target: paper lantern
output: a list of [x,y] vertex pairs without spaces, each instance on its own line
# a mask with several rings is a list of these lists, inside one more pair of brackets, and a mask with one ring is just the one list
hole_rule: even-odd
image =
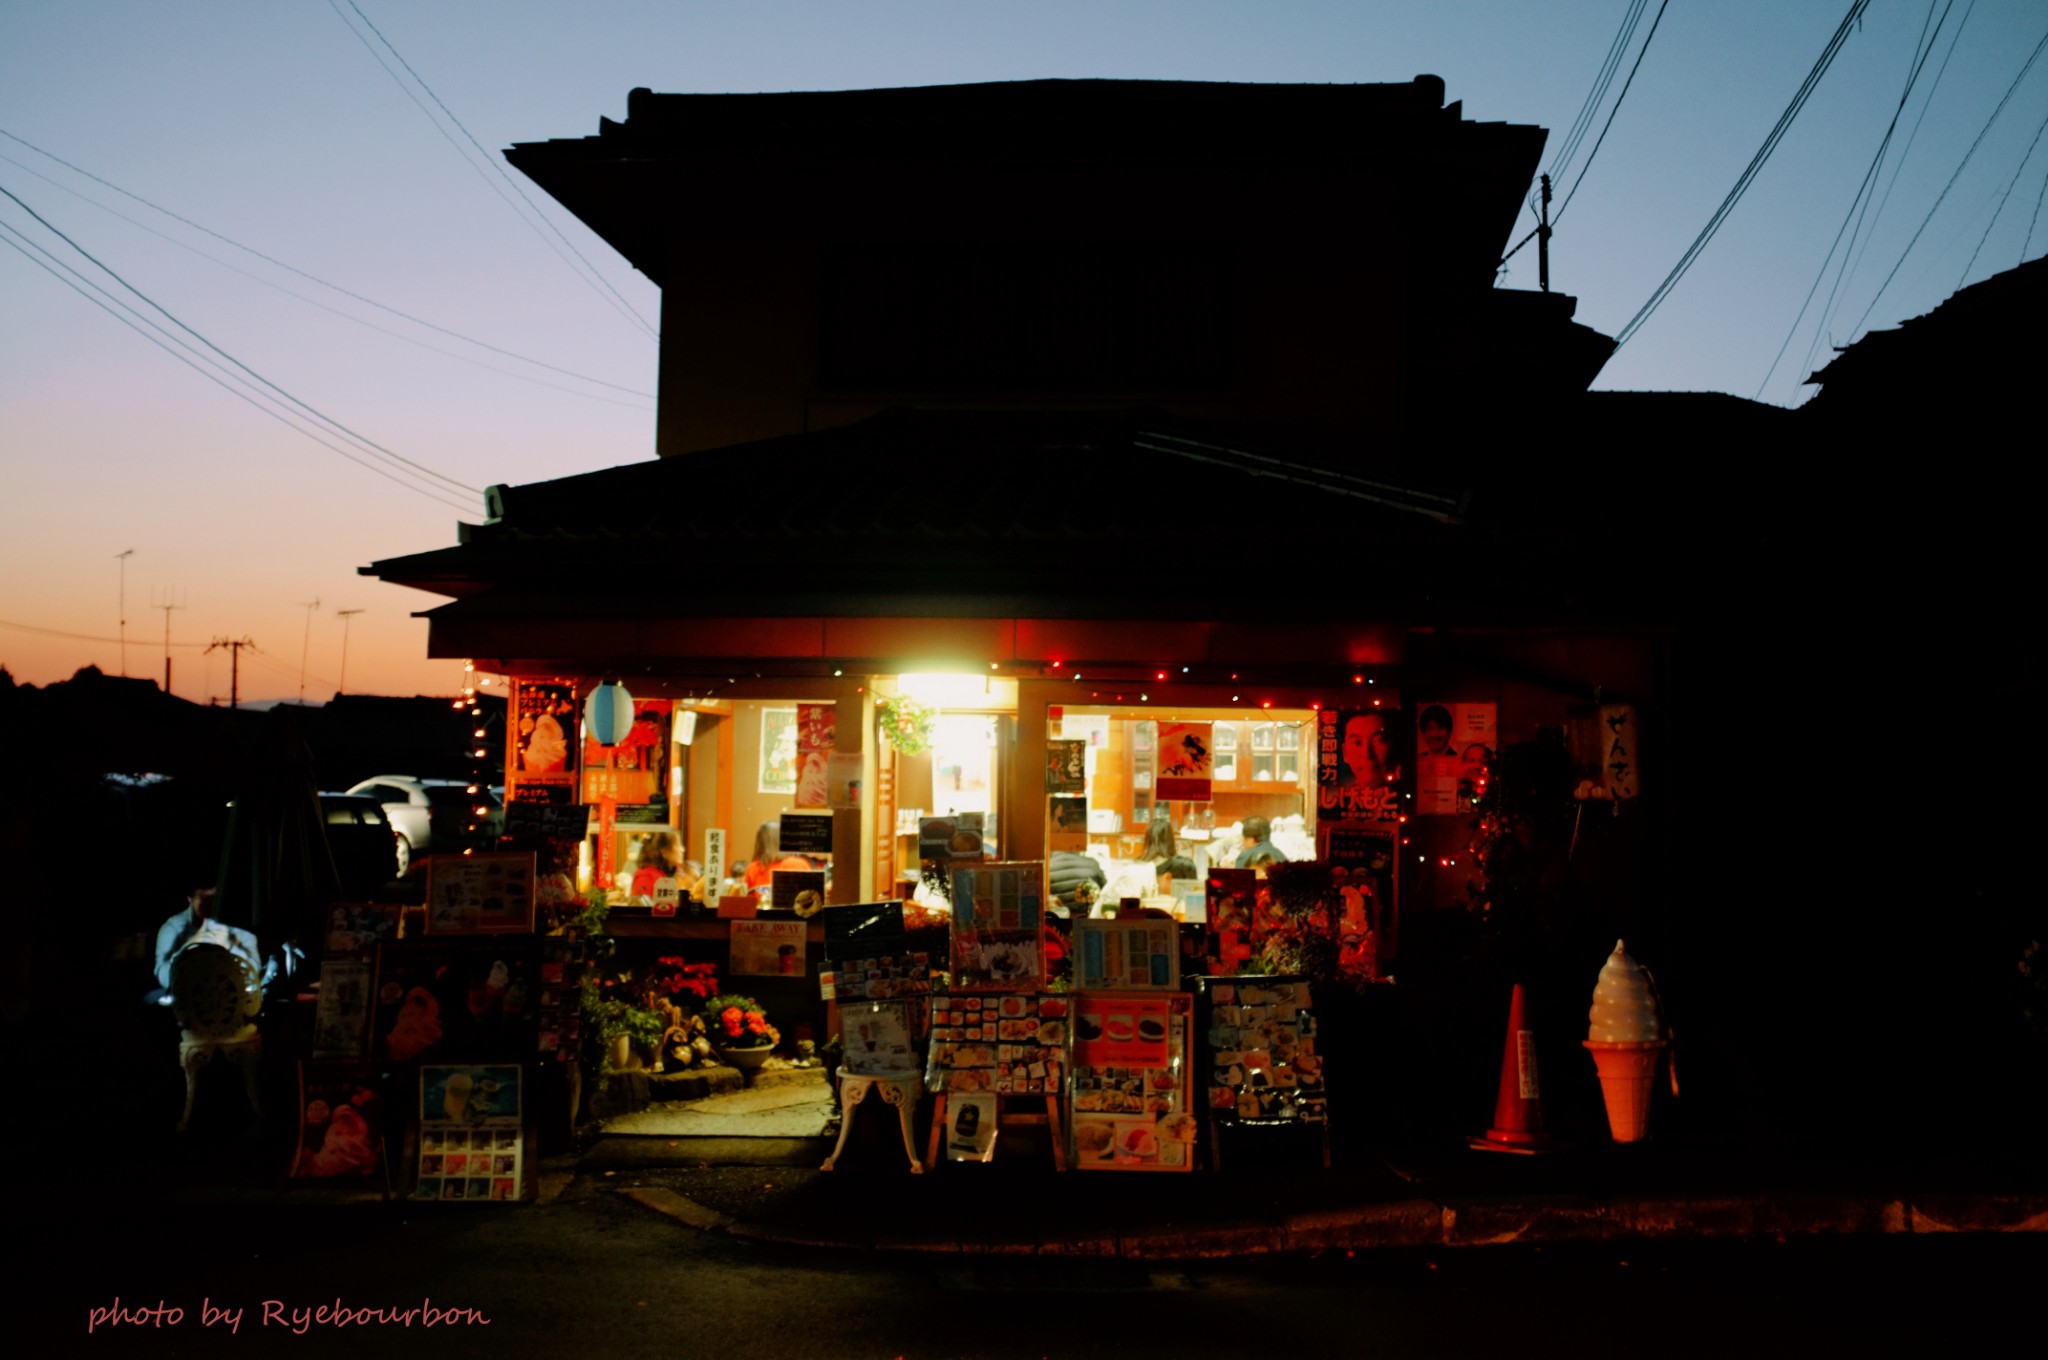
[[634,701],[622,683],[607,679],[599,684],[587,698],[584,710],[585,731],[588,737],[603,747],[617,746],[633,728],[635,715]]

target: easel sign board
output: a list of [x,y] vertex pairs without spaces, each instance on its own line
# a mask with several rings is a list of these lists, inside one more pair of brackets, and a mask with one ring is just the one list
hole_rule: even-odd
[[1102,993],[1074,996],[1074,1044],[1070,1083],[1071,1162],[1077,1169],[1183,1173],[1193,1169],[1199,1121],[1190,1105],[1190,999],[1182,994]]
[[522,1110],[524,1068],[518,1064],[429,1064],[420,1067],[421,1108],[418,1173],[413,1198],[466,1202],[509,1202],[524,1198],[527,1176]]
[[954,990],[1038,991],[1045,983],[1044,916],[1045,862],[1026,862],[998,862],[956,867],[952,872],[951,963]]
[[451,935],[506,933],[531,933],[534,928],[535,854],[530,852],[479,852],[468,855],[433,855],[429,859],[425,933]]
[[1113,990],[1179,990],[1179,939],[1176,921],[1154,918],[1081,920],[1073,923],[1073,948],[1075,959],[1075,987],[1083,992]]
[[1264,976],[1202,979],[1207,1070],[1206,1108],[1217,1125],[1318,1124],[1327,1122],[1326,1091],[1310,984],[1304,977]]

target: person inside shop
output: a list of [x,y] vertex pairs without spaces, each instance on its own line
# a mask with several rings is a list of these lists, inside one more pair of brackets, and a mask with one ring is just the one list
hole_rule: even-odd
[[1272,830],[1269,818],[1255,815],[1244,819],[1242,830],[1244,844],[1234,862],[1234,867],[1239,869],[1259,867],[1264,864],[1287,862],[1287,856],[1272,842]]
[[185,950],[198,945],[216,945],[240,957],[256,968],[266,988],[276,975],[276,962],[264,965],[256,936],[251,931],[218,921],[212,914],[216,890],[210,886],[193,889],[184,909],[167,919],[158,930],[153,968],[158,986],[145,994],[145,1004],[171,1005],[174,999],[169,991],[175,959]]
[[772,875],[777,870],[809,870],[816,867],[809,859],[796,855],[782,855],[779,845],[779,822],[773,818],[760,824],[755,840],[752,857],[741,876],[746,890],[758,894],[768,889],[772,883]]
[[635,898],[652,897],[660,879],[669,878],[676,880],[679,890],[687,896],[694,885],[694,880],[682,863],[680,850],[673,836],[656,835],[643,842],[639,865],[630,886],[630,894]]
[[1168,891],[1171,878],[1177,876],[1184,881],[1195,876],[1192,860],[1178,853],[1177,839],[1170,816],[1162,809],[1148,824],[1143,844],[1136,859],[1119,865],[1109,876],[1099,899],[1111,913],[1121,899],[1128,897],[1149,897]]

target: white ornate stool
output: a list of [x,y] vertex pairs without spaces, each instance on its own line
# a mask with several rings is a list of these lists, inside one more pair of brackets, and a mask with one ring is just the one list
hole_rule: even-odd
[[885,1104],[897,1108],[905,1149],[912,1174],[922,1174],[925,1169],[914,1148],[911,1118],[922,1093],[923,1076],[917,1072],[882,1074],[858,1074],[842,1071],[839,1075],[839,1095],[842,1113],[841,1130],[833,1152],[822,1164],[822,1170],[832,1170],[850,1133],[855,1112],[871,1089],[879,1089]]
[[251,1112],[262,1115],[256,1067],[261,1055],[261,1036],[254,1022],[262,1003],[260,976],[254,966],[236,953],[215,944],[192,944],[178,953],[171,968],[172,1011],[182,1030],[179,1055],[186,1082],[185,1102],[177,1129],[185,1132],[192,1117],[200,1072],[217,1053],[240,1065]]

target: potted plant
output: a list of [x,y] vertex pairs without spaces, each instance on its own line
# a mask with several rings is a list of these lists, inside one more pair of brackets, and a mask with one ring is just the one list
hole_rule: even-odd
[[753,998],[736,994],[720,994],[706,1001],[703,1012],[713,1045],[724,1060],[746,1072],[758,1069],[781,1041],[779,1031],[770,1023],[764,1010]]

